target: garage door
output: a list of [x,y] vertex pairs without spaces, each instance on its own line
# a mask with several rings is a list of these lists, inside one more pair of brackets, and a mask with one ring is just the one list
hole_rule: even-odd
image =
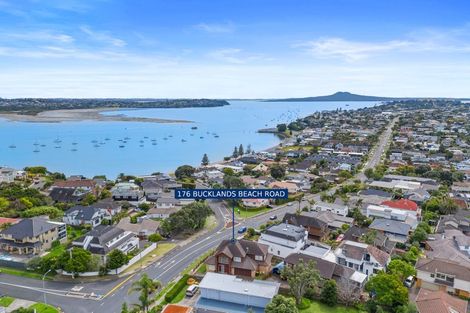
[[242,269],[236,268],[234,270],[234,274],[237,275],[242,276],[246,276],[251,277],[251,271],[246,269]]

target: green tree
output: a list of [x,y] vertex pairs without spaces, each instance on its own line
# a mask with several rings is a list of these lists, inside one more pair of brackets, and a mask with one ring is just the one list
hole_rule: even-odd
[[70,273],[77,275],[80,273],[86,272],[89,268],[89,264],[93,260],[90,252],[81,248],[75,247],[70,250],[66,251],[65,250],[58,260],[58,267]]
[[239,156],[243,156],[244,154],[244,149],[242,144],[240,144],[238,150],[238,154]]
[[266,307],[265,309],[265,313],[297,313],[299,312],[293,299],[285,297],[281,295],[276,295],[272,300]]
[[388,264],[387,268],[387,272],[391,274],[395,275],[400,279],[398,280],[402,281],[409,276],[415,275],[416,273],[414,266],[407,262],[403,260],[399,259],[394,259]]
[[206,219],[209,215],[214,214],[212,210],[206,202],[194,202],[185,206],[180,210],[176,212],[171,214],[168,218],[162,221],[161,226],[161,230],[162,234],[166,235],[185,234],[192,234],[197,231],[203,228],[205,224]]
[[155,233],[153,234],[152,234],[148,236],[148,240],[151,242],[158,242],[162,240],[163,240],[163,238],[160,234],[156,233]]
[[374,300],[380,306],[391,310],[399,306],[404,305],[408,303],[408,291],[401,280],[395,275],[388,274],[384,272],[380,272],[374,276],[370,279],[366,285],[366,290],[375,294]]
[[321,291],[321,295],[320,297],[322,302],[330,306],[334,306],[337,304],[338,298],[338,294],[337,285],[335,280],[330,279],[324,283],[323,287]]
[[118,249],[113,249],[109,254],[107,258],[106,268],[110,269],[116,269],[128,263],[128,257],[125,253]]
[[296,301],[296,305],[300,305],[302,298],[309,287],[310,288],[314,288],[317,284],[320,278],[319,272],[316,267],[316,263],[313,261],[306,263],[303,260],[293,266],[285,266],[282,272],[282,276],[286,278],[291,292],[294,296]]
[[239,156],[237,147],[235,145],[232,155],[233,158],[237,158]]
[[194,167],[193,167],[189,165],[181,165],[183,166],[179,166],[175,171],[175,175],[177,179],[182,179],[188,177],[192,177],[195,171]]
[[209,159],[206,153],[203,155],[203,157],[201,163],[203,166],[207,166],[209,163]]
[[19,215],[22,217],[29,218],[37,216],[46,215],[50,217],[48,218],[54,219],[58,218],[62,216],[63,216],[63,211],[55,207],[49,206],[39,206],[41,207],[36,207],[28,209],[24,211]]
[[271,166],[270,171],[271,176],[276,179],[282,179],[285,175],[285,168],[282,166],[278,164],[273,164],[275,165]]
[[162,286],[159,281],[155,281],[148,277],[148,276],[145,272],[141,278],[133,283],[128,293],[138,292],[140,293],[139,298],[140,304],[136,305],[137,307],[145,313],[149,311],[148,310],[150,305],[155,302],[155,298],[150,295]]
[[128,307],[126,302],[125,301],[122,305],[121,309],[121,313],[129,313]]
[[244,184],[242,180],[238,177],[237,176],[225,175],[223,181],[224,186],[227,188],[233,189],[234,188],[243,188],[244,186]]
[[277,131],[282,133],[286,131],[287,129],[287,125],[285,124],[278,124],[277,127]]

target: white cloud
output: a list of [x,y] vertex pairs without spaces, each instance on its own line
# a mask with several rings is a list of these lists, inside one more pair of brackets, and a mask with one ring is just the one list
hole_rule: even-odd
[[91,38],[91,39],[108,44],[110,44],[116,47],[123,47],[127,45],[127,44],[124,40],[111,36],[108,32],[104,31],[96,31],[92,30],[89,26],[83,26],[79,29]]
[[259,54],[255,54],[245,53],[242,49],[236,48],[226,48],[224,49],[218,49],[207,53],[207,56],[215,60],[233,64],[244,64],[255,61],[266,60],[271,60],[270,58],[266,58]]
[[210,33],[230,33],[234,31],[235,29],[234,25],[231,23],[219,24],[215,24],[201,23],[193,26],[195,28],[202,31]]
[[315,57],[324,58],[341,58],[347,61],[356,61],[392,52],[395,53],[418,53],[423,52],[446,53],[465,53],[470,52],[470,39],[468,36],[470,28],[467,24],[464,27],[444,30],[432,29],[417,30],[407,35],[402,38],[388,41],[355,41],[342,38],[332,37],[324,37],[316,40],[308,41],[294,45],[295,48],[302,48]]
[[20,33],[9,33],[1,35],[4,37],[10,38],[18,40],[31,41],[49,41],[61,43],[70,43],[74,41],[73,37],[69,35],[61,33],[57,33],[45,30],[43,31],[26,32]]

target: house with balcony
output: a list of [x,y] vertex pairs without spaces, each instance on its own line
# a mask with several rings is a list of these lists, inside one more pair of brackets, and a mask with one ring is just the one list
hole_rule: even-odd
[[139,247],[139,238],[133,233],[114,226],[106,225],[99,225],[83,236],[72,242],[72,247],[79,247],[89,251],[93,254],[100,256],[102,264],[106,264],[107,256],[112,250],[117,249],[127,254],[129,252]]
[[37,255],[41,254],[52,247],[52,243],[55,241],[65,242],[67,238],[66,226],[64,223],[52,221],[38,217],[23,219],[0,232],[0,250],[14,254],[24,255],[33,254]]
[[257,273],[268,274],[271,270],[271,262],[273,255],[269,251],[269,246],[252,241],[245,240],[225,240],[220,243],[215,252],[215,253],[206,260],[207,271],[225,274],[249,277],[254,278]]
[[303,212],[300,214],[290,213],[286,213],[283,219],[283,222],[292,225],[303,227],[307,230],[309,238],[314,240],[321,241],[329,236],[330,230],[328,224],[313,215],[317,212]]
[[342,204],[330,203],[319,201],[314,204],[313,209],[313,210],[323,212],[331,212],[335,214],[343,216],[347,216],[347,215],[349,211],[349,207],[346,205]]
[[416,263],[417,277],[417,286],[425,289],[437,291],[438,290],[466,298],[470,297],[470,267],[467,265],[458,263],[447,259],[431,258],[422,258]]
[[338,264],[348,267],[370,276],[382,270],[385,270],[387,265],[391,261],[390,254],[375,247],[374,246],[363,243],[351,241],[344,241],[335,251]]
[[307,230],[305,228],[287,224],[288,223],[282,223],[277,225],[273,225],[265,230],[258,239],[258,243],[268,245],[269,247],[269,253],[281,258],[286,258],[289,254],[294,253],[299,251],[307,244],[308,234]]

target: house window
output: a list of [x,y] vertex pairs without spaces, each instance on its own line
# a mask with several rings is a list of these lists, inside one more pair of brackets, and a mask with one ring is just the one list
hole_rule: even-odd
[[255,255],[255,260],[258,261],[263,261],[264,260],[263,256],[259,255]]
[[353,268],[353,263],[349,262],[348,263],[348,267]]
[[228,258],[225,256],[219,256],[219,263],[228,264],[229,262]]
[[239,257],[235,257],[234,256],[233,261],[236,262],[240,263],[241,262],[241,258]]
[[430,275],[431,278],[434,278],[435,276],[434,272],[433,274],[432,272]]

